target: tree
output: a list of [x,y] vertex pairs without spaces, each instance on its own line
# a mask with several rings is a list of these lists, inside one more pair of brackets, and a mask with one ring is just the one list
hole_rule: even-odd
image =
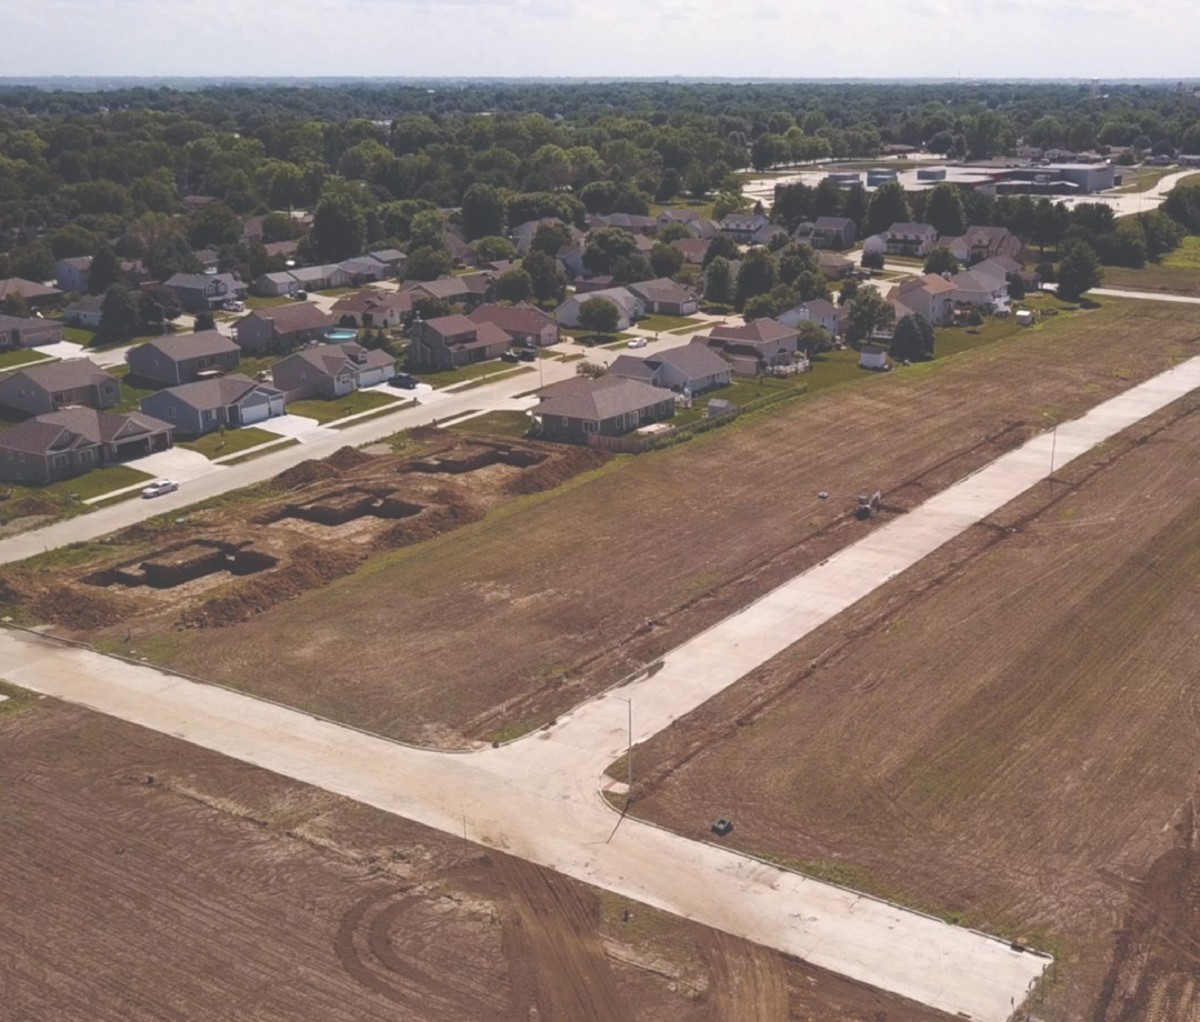
[[405,265],[405,276],[409,279],[421,281],[435,280],[450,273],[454,264],[444,244],[438,247],[422,246],[410,250]]
[[409,231],[409,243],[412,248],[428,247],[433,248],[445,247],[446,220],[444,216],[435,210],[424,210],[416,213],[411,217]]
[[49,245],[43,239],[14,249],[10,254],[8,271],[11,275],[38,282],[53,278],[55,270],[55,260]]
[[630,257],[638,254],[637,241],[630,232],[621,228],[605,227],[594,231],[588,235],[582,258],[584,266],[595,275],[615,274],[614,270],[618,260]]
[[1008,293],[1011,300],[1018,301],[1024,299],[1026,295],[1026,288],[1023,280],[1019,272],[1014,272],[1007,275]]
[[517,303],[527,301],[533,294],[532,278],[528,272],[522,268],[515,268],[505,272],[496,280],[495,289],[495,296],[499,300]]
[[30,311],[25,297],[18,291],[9,292],[0,304],[0,314],[23,318],[29,317]]
[[832,340],[829,334],[819,323],[809,320],[805,320],[796,325],[798,350],[803,350],[811,360],[815,354],[832,349]]
[[708,302],[719,305],[726,305],[732,302],[734,294],[734,283],[729,260],[722,256],[718,256],[708,266],[705,276],[705,297]]
[[476,182],[467,189],[462,198],[462,226],[465,237],[469,241],[487,236],[503,235],[507,226],[507,200],[504,193],[500,189],[486,183]]
[[947,273],[954,274],[960,271],[961,265],[950,249],[944,246],[936,246],[930,251],[923,268],[926,274],[939,274]]
[[890,328],[894,320],[895,313],[893,308],[874,287],[863,287],[858,289],[854,297],[848,304],[849,311],[846,324],[846,338],[853,343],[861,343],[878,331],[882,332]]
[[101,306],[101,315],[97,335],[101,343],[113,343],[127,341],[139,332],[140,324],[137,305],[128,289],[123,284],[113,283],[105,292]]
[[769,293],[776,283],[776,269],[774,261],[771,256],[764,248],[752,248],[743,260],[737,276],[736,292],[734,299],[735,307],[741,310],[748,300],[758,295]]
[[226,203],[214,201],[206,204],[188,219],[188,236],[193,248],[200,249],[238,242],[244,230],[242,219]]
[[718,234],[711,239],[702,264],[706,268],[718,257],[731,261],[739,260],[740,256],[739,248],[734,240],[725,234]]
[[748,203],[744,196],[739,192],[722,192],[715,197],[713,208],[713,219],[720,220],[731,213],[740,211],[745,209]]
[[619,319],[619,312],[616,305],[604,298],[594,297],[585,300],[580,306],[578,319],[581,327],[599,333],[613,333],[617,330]]
[[195,331],[199,332],[216,329],[215,317],[211,311],[206,310],[197,313],[195,317]]
[[515,254],[514,246],[508,239],[497,236],[486,236],[480,238],[474,243],[473,247],[477,256],[481,262],[493,262],[508,261],[514,258]]
[[182,312],[182,306],[175,292],[160,284],[147,284],[140,289],[138,300],[138,312],[141,322],[148,327],[166,332],[165,321],[175,320]]
[[877,251],[864,251],[859,262],[864,268],[882,270],[885,264],[885,257],[883,252]]
[[538,226],[530,244],[530,253],[536,252],[544,254],[553,258],[565,247],[572,243],[572,235],[569,225],[559,221],[552,221]]
[[860,289],[859,281],[852,277],[844,280],[840,289],[839,288],[838,304],[842,306],[852,302]]
[[660,241],[654,245],[649,255],[649,259],[652,270],[656,277],[671,277],[678,273],[683,263],[683,254],[677,247]]
[[947,182],[941,182],[929,194],[925,214],[925,221],[934,227],[940,236],[955,237],[962,235],[967,227],[960,190],[954,185]]
[[934,329],[927,319],[919,314],[911,314],[903,317],[896,323],[890,348],[890,354],[896,360],[909,362],[932,359],[934,353],[935,337]]
[[656,236],[657,241],[666,244],[676,240],[686,240],[693,237],[692,233],[688,230],[687,226],[682,223],[676,222],[670,222],[660,229]]
[[865,231],[868,236],[880,233],[888,229],[893,223],[906,223],[911,221],[911,213],[903,187],[897,182],[888,182],[876,190],[869,201]]
[[1076,301],[1087,291],[1100,285],[1103,279],[1103,272],[1095,250],[1085,242],[1080,241],[1072,244],[1062,259],[1057,270],[1059,296],[1068,301]]
[[785,284],[778,284],[769,293],[758,295],[748,300],[743,309],[743,317],[747,322],[761,318],[772,318],[800,304],[801,299],[795,288]]
[[93,258],[88,273],[88,290],[91,295],[100,295],[105,293],[110,285],[117,283],[124,283],[125,275],[120,265],[120,261],[111,247],[106,244],[100,247]]
[[365,243],[365,218],[357,202],[348,194],[341,192],[334,192],[321,199],[314,212],[310,238],[313,249],[318,259],[328,262],[337,262],[362,253]]
[[539,250],[529,252],[522,263],[522,267],[530,278],[532,290],[537,301],[544,303],[561,301],[566,285],[566,276],[561,266],[555,258]]

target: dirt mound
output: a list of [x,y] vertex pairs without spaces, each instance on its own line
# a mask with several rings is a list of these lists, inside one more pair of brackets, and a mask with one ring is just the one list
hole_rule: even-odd
[[346,446],[339,449],[325,459],[324,463],[331,466],[339,472],[350,470],[373,461],[374,457],[350,446]]
[[511,495],[521,495],[539,492],[560,485],[576,475],[600,467],[610,456],[605,452],[587,448],[572,449],[559,451],[545,461],[526,470],[505,484],[504,492]]
[[486,513],[480,508],[460,498],[449,502],[428,507],[420,515],[403,521],[385,531],[379,541],[390,548],[397,548],[419,543],[481,519]]
[[116,595],[83,590],[72,585],[60,583],[51,588],[32,593],[25,602],[39,619],[75,630],[87,630],[103,628],[117,624],[136,609],[135,604]]
[[219,628],[245,621],[280,603],[290,600],[354,571],[363,558],[363,553],[327,549],[313,544],[305,544],[295,549],[287,566],[262,577],[233,585],[200,605],[185,612],[180,619],[180,625],[193,628]]
[[12,518],[52,515],[57,514],[60,509],[58,505],[47,499],[33,496],[3,499],[3,511],[7,517]]
[[275,489],[290,490],[296,489],[336,477],[340,472],[326,460],[308,459],[284,471],[271,480],[271,484]]

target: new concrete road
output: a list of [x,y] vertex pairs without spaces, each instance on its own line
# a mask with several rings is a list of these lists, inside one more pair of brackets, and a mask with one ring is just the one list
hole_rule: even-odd
[[441,754],[404,746],[245,695],[19,632],[0,632],[0,661],[8,681],[130,721],[553,868],[581,880],[767,946],[947,1012],[989,1022],[1006,1020],[1048,964],[1046,959],[978,934],[637,822],[617,819],[596,794],[600,773],[632,744],[644,741],[1076,457],[1200,386],[1200,358],[1194,358],[1033,439],[672,651],[651,671],[574,709],[553,727],[500,749],[464,754]]

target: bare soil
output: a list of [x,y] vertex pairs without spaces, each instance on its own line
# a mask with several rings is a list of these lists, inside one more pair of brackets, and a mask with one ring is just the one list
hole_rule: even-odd
[[[153,533],[156,543],[208,535],[252,542],[267,555],[278,542],[312,541],[363,558],[351,575],[340,562],[309,587],[288,585],[279,606],[267,572],[230,582],[217,576],[182,609],[169,592],[139,590],[131,613],[131,589],[89,587],[89,598],[111,602],[106,623],[78,628],[77,602],[55,614],[53,602],[81,589],[77,569],[30,573],[25,580],[34,614],[104,645],[407,741],[450,747],[511,736],[541,725],[869,530],[851,515],[857,494],[883,490],[886,516],[904,511],[1039,431],[1200,350],[1200,309],[1115,300],[1094,311],[1059,317],[1037,330],[935,363],[878,376],[788,404],[663,452],[613,462],[577,477],[578,461],[521,468],[496,463],[466,474],[409,472],[402,478],[430,489],[389,491],[405,501],[442,506],[443,523],[428,510],[415,517],[331,526],[296,518],[259,517],[248,533],[243,523],[260,505],[232,506]],[[355,465],[344,472],[313,463],[292,470],[290,499],[298,511],[349,499],[346,489],[380,474],[353,451]],[[508,480],[483,499],[490,472]],[[513,490],[553,486],[567,483],[531,496],[513,496]],[[290,563],[286,545],[275,574]]]
[[454,1022],[614,1022],[817,1019],[839,1022],[936,1022],[930,1013],[644,907],[622,903],[574,881],[131,725],[1,686],[11,699],[0,704],[0,958],[3,962],[3,1018],[8,1022],[143,1022],[162,1019],[273,1022]]
[[1200,857],[1196,854],[1195,807],[1200,788],[1200,583],[1200,400],[1193,394],[1076,462],[852,608],[640,749],[633,812],[698,838],[715,814],[735,817],[730,844],[1054,952],[1058,960],[1031,1009],[1039,1019],[1111,1022],[1195,1020],[1200,990]]

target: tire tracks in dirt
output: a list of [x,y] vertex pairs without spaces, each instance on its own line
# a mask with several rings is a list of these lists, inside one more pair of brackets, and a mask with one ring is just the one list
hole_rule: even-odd
[[760,1022],[787,1022],[790,1017],[788,982],[784,959],[778,952],[723,933],[715,932],[705,952],[712,972],[711,997],[714,1022],[739,1022],[750,1019]]

